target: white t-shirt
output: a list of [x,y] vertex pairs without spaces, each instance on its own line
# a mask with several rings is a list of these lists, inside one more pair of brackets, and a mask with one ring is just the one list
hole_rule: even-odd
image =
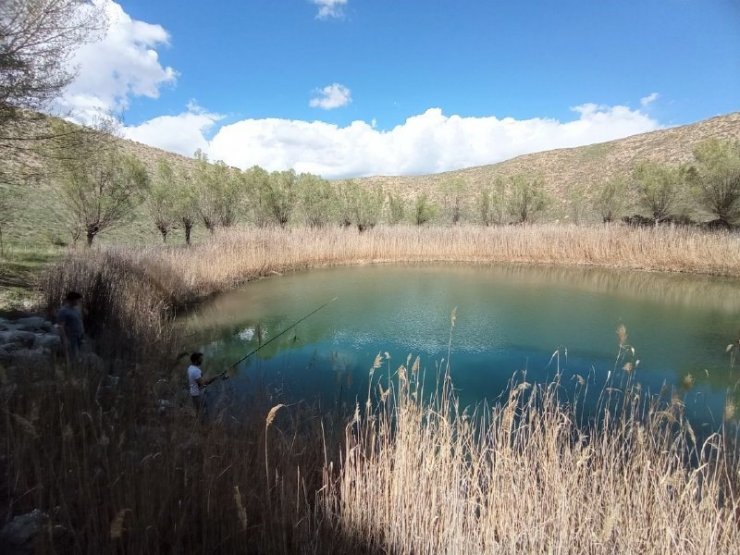
[[202,372],[200,368],[194,365],[190,365],[187,371],[189,387],[190,395],[193,396],[200,396],[200,388],[198,385],[197,380],[202,377]]

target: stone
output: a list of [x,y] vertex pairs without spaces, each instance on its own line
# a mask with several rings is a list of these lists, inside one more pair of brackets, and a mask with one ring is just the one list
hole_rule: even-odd
[[47,326],[50,327],[50,323],[44,318],[39,316],[33,316],[29,317],[19,318],[15,323],[19,330],[30,331],[37,331],[44,330]]
[[0,530],[0,547],[3,553],[13,554],[34,553],[34,540],[41,530],[48,517],[47,515],[38,509],[35,509],[29,513],[16,516]]
[[58,350],[62,347],[62,343],[61,339],[58,335],[52,334],[37,334],[36,345],[43,348],[51,350],[53,352]]
[[32,348],[36,340],[36,335],[32,332],[21,330],[10,331],[0,332],[0,345],[6,344],[16,343],[28,348]]

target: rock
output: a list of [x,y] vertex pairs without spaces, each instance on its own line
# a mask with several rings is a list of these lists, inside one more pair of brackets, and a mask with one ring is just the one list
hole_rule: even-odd
[[32,332],[21,330],[10,331],[0,332],[0,345],[16,343],[28,348],[33,347],[36,340],[36,335]]
[[32,317],[19,318],[15,323],[18,329],[21,330],[34,332],[35,331],[43,331],[51,328],[51,324],[45,318],[38,316],[30,316]]
[[53,352],[61,349],[62,345],[61,339],[58,335],[52,334],[37,334],[36,339],[36,345],[45,349],[49,349]]
[[37,509],[35,509],[29,513],[15,517],[0,530],[0,547],[3,553],[12,554],[34,553],[34,541],[49,516]]

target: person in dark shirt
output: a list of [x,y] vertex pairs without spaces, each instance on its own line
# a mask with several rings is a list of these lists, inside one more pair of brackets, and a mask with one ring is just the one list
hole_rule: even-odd
[[81,294],[74,291],[67,292],[63,306],[57,311],[57,322],[64,347],[66,356],[70,361],[76,359],[79,354],[84,336],[84,327],[82,317],[79,306],[82,298]]

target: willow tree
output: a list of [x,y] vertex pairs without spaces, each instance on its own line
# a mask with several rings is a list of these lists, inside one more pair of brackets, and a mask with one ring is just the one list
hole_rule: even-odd
[[297,176],[293,170],[287,170],[289,171],[273,172],[269,175],[269,179],[263,184],[264,188],[262,191],[264,205],[273,222],[284,228],[290,221],[297,203]]
[[732,223],[740,217],[740,141],[723,141],[712,139],[697,146],[694,151],[695,163],[689,171],[688,176],[697,199],[704,208],[715,215],[717,219],[727,225]]
[[333,220],[336,207],[336,195],[333,187],[328,181],[318,176],[311,174],[306,173],[298,175],[298,200],[300,208],[300,213],[303,219],[304,223],[310,227],[317,228],[323,227]]
[[681,167],[664,165],[653,162],[643,162],[636,167],[633,174],[632,185],[635,191],[640,206],[651,216],[655,223],[659,223],[674,214],[678,208],[681,184],[685,178],[685,172]]
[[593,200],[594,208],[601,217],[603,223],[608,223],[618,219],[625,205],[625,201],[627,194],[627,182],[624,177],[616,176],[603,182],[597,186]]
[[515,218],[516,223],[528,223],[534,220],[547,206],[548,198],[544,189],[544,184],[541,178],[523,175],[515,175],[509,178],[507,191],[508,195],[508,207],[509,214]]
[[147,209],[154,225],[162,236],[163,242],[166,242],[169,233],[177,223],[179,218],[177,212],[178,181],[175,171],[170,163],[164,158],[160,158],[146,202]]
[[133,215],[135,209],[143,200],[149,185],[149,178],[145,168],[138,159],[121,151],[118,141],[113,135],[114,125],[107,119],[90,128],[80,128],[64,122],[56,122],[53,155],[54,179],[58,184],[58,189],[61,200],[73,225],[84,231],[89,247],[99,234],[125,222]]

